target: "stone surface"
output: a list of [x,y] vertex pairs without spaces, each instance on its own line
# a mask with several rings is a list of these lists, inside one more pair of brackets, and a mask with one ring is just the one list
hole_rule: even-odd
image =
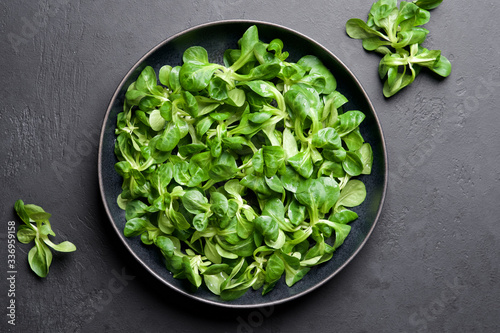
[[[390,99],[383,98],[377,72],[379,56],[362,51],[360,42],[346,37],[344,23],[350,17],[366,18],[371,2],[317,0],[313,3],[295,1],[189,0],[173,2],[157,1],[88,2],[63,0],[7,2],[0,1],[2,55],[0,85],[0,175],[2,190],[0,225],[0,332],[105,332],[126,331],[217,332],[302,332],[306,331],[389,332],[497,332],[500,328],[499,235],[500,198],[499,143],[500,68],[497,60],[500,49],[500,39],[494,30],[500,10],[496,2],[447,1],[431,13],[430,34],[425,46],[440,49],[453,63],[453,74],[443,81],[429,75],[420,75],[412,85]],[[163,40],[187,28],[214,20],[239,18],[260,20],[285,25],[314,39],[336,54],[356,74],[372,100],[384,130],[389,159],[389,186],[384,211],[373,234],[356,258],[337,276],[317,290],[293,302],[263,309],[233,310],[201,304],[163,286],[138,265],[116,237],[105,214],[98,189],[97,172],[97,152],[99,132],[109,100],[123,76],[143,54]],[[15,297],[8,296],[8,222],[16,220],[12,206],[17,198],[40,205],[53,214],[53,224],[59,240],[69,239],[79,247],[75,253],[55,255],[48,278],[41,280],[30,271],[27,262],[28,245],[16,243],[16,270]],[[15,299],[16,326],[7,323],[9,300]]]

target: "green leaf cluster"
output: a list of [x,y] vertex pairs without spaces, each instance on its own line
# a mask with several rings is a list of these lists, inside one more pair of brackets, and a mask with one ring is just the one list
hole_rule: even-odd
[[347,100],[338,90],[335,77],[317,57],[308,54],[296,62],[287,62],[288,54],[278,38],[266,44],[258,38],[257,26],[251,26],[241,37],[237,48],[225,50],[222,65],[209,62],[207,51],[198,45],[185,49],[182,66],[162,66],[157,73],[150,67],[144,68],[136,81],[128,87],[122,112],[117,117],[115,152],[118,159],[114,169],[123,177],[122,192],[118,198],[118,205],[125,210],[126,223],[123,234],[128,237],[140,237],[143,243],[157,246],[165,258],[166,267],[176,278],[187,279],[197,288],[204,284],[211,291],[225,300],[237,299],[251,289],[269,292],[283,276],[288,287],[294,285],[313,267],[331,259],[335,250],[343,243],[351,228],[348,224],[359,216],[348,208],[362,204],[366,195],[365,185],[356,176],[370,174],[373,157],[370,145],[364,141],[358,127],[366,116],[358,110],[343,110]]
[[373,51],[383,55],[378,70],[380,78],[385,80],[383,90],[384,96],[390,97],[413,82],[420,72],[421,68],[425,68],[443,77],[449,76],[451,72],[451,64],[447,58],[441,54],[441,50],[429,50],[421,46],[430,31],[421,27],[430,20],[430,10],[439,6],[443,0],[418,0],[411,2],[401,1],[398,9],[397,0],[379,0],[373,4],[366,22],[357,18],[349,19],[346,24],[346,32],[352,38],[362,40],[363,48],[368,51]]
[[32,204],[26,204],[21,200],[17,200],[14,207],[19,217],[24,223],[24,225],[19,226],[17,234],[18,241],[25,244],[28,244],[34,241],[36,245],[28,252],[28,261],[31,268],[37,275],[43,278],[48,275],[53,256],[50,248],[60,252],[72,252],[76,250],[76,246],[69,241],[65,241],[59,244],[54,244],[49,238],[49,236],[56,236],[51,227],[49,219],[52,215],[44,211],[42,207]]

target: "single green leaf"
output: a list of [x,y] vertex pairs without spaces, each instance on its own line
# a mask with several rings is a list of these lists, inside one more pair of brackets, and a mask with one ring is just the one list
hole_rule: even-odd
[[168,124],[156,143],[155,148],[161,151],[172,151],[176,147],[179,142],[181,138],[181,134],[178,127],[174,123],[170,122]]
[[369,143],[364,143],[358,151],[358,156],[359,154],[363,167],[362,174],[370,174],[372,169],[373,159],[373,154],[371,146]]
[[348,151],[347,153],[346,151],[346,158],[342,161],[342,165],[347,174],[351,176],[357,176],[361,174],[364,168],[363,162],[361,160],[360,156],[355,152]]
[[265,238],[273,241],[277,240],[279,233],[279,226],[277,220],[270,216],[264,215],[263,215],[258,217],[258,218],[254,220],[254,224],[256,228],[257,231],[262,234]]
[[221,66],[216,64],[205,64],[197,62],[189,62],[182,65],[182,66],[179,72],[179,78],[182,88],[188,91],[193,92],[198,92],[204,89],[208,86],[213,75]]
[[364,39],[376,37],[379,38],[388,38],[378,31],[370,27],[362,20],[357,18],[353,18],[348,20],[346,24],[346,32],[351,38],[358,39]]
[[172,70],[172,67],[168,65],[165,65],[160,68],[159,73],[158,80],[159,78],[160,83],[168,87],[169,85],[169,80],[170,74]]
[[347,183],[343,189],[341,190],[339,198],[336,204],[336,207],[341,206],[350,207],[354,207],[360,205],[364,200],[366,196],[366,189],[364,183],[359,180],[355,179],[350,179]]
[[51,264],[52,260],[52,254],[50,250],[45,243],[37,238],[35,238],[35,246],[29,251],[28,256],[28,261],[31,268],[33,272],[34,272],[39,276],[43,278],[47,276],[49,272],[49,268]]
[[55,244],[48,239],[48,237],[44,236],[46,237],[42,237],[42,239],[46,245],[50,246],[52,248],[57,251],[62,252],[71,252],[76,251],[76,246],[72,243],[68,241],[63,241],[63,242],[59,244]]
[[192,46],[185,50],[183,54],[183,62],[185,63],[189,63],[191,62],[203,64],[208,64],[208,54],[205,48],[204,48],[200,46]]
[[413,2],[421,8],[428,10],[434,9],[438,7],[442,2],[444,0],[417,0]]
[[124,229],[124,233],[125,237],[134,237],[139,235],[146,231],[146,228],[148,224],[148,220],[146,218],[142,217],[137,217],[139,218],[134,218],[128,219],[125,225]]
[[155,241],[155,245],[160,249],[164,256],[169,257],[175,256],[174,255],[174,253],[176,248],[174,242],[168,237],[162,236],[158,236]]
[[29,225],[30,223],[30,219],[28,214],[26,211],[24,203],[21,199],[18,199],[15,203],[15,210],[16,212],[23,222]]
[[296,172],[305,178],[309,178],[312,174],[313,170],[313,164],[309,151],[305,150],[307,151],[300,152],[288,159],[287,161],[293,168]]
[[151,66],[148,66],[143,69],[135,83],[135,88],[140,91],[148,92],[152,92],[156,86],[157,85],[157,81],[156,74],[154,70]]
[[32,229],[25,225],[21,225],[18,229],[17,236],[18,241],[24,244],[27,244],[33,241],[36,235],[36,231]]
[[207,199],[200,191],[196,190],[189,190],[184,193],[181,199],[182,199],[182,203],[185,209],[189,212],[193,214],[203,214],[207,212],[210,208],[210,206]]

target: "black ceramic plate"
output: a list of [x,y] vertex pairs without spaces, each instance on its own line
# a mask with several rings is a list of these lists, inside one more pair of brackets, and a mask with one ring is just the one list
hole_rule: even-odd
[[[262,22],[237,20],[215,22],[191,28],[164,41],[141,58],[125,76],[113,96],[105,116],[100,139],[98,168],[100,189],[106,211],[117,235],[136,259],[152,274],[166,285],[188,296],[208,303],[230,307],[255,307],[275,304],[294,299],[315,289],[329,280],[352,260],[367,240],[375,226],[383,205],[387,184],[387,175],[386,152],[382,131],[373,107],[361,85],[351,72],[336,56],[313,40],[297,32],[282,26]],[[114,171],[114,165],[117,161],[114,152],[115,137],[114,132],[117,114],[121,111],[126,89],[136,79],[143,68],[150,65],[157,71],[163,64],[181,65],[183,51],[190,46],[199,45],[207,49],[211,62],[222,63],[222,53],[228,48],[236,48],[238,40],[247,28],[253,24],[257,25],[260,39],[266,43],[277,37],[284,42],[285,50],[290,53],[289,61],[296,61],[308,53],[317,56],[332,71],[338,82],[338,90],[348,98],[349,102],[346,106],[346,110],[361,110],[367,115],[360,128],[363,136],[372,146],[374,154],[374,162],[371,175],[360,177],[367,187],[367,197],[363,204],[355,208],[360,217],[351,224],[352,230],[342,246],[336,251],[332,260],[314,268],[300,281],[290,288],[283,281],[276,286],[273,291],[263,296],[257,291],[250,290],[242,298],[228,302],[224,302],[203,287],[194,293],[184,280],[175,280],[166,269],[161,255],[156,247],[143,245],[138,237],[129,239],[123,236],[123,229],[126,221],[124,212],[117,206],[116,199],[121,191],[122,178]]]

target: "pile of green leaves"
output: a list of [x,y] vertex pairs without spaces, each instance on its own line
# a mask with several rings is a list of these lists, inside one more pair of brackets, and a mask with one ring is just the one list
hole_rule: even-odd
[[366,195],[364,183],[352,177],[370,173],[373,158],[370,145],[364,141],[358,127],[365,117],[361,111],[343,111],[343,105],[348,101],[337,89],[336,79],[317,57],[308,55],[295,62],[287,62],[288,54],[278,38],[266,44],[259,39],[256,26],[251,26],[238,42],[238,48],[225,50],[223,57],[224,65],[209,62],[207,51],[199,46],[189,47],[183,54],[183,66],[162,66],[157,73],[150,67],[144,68],[136,81],[129,86],[125,96],[124,106],[117,118],[115,153],[119,160],[114,169],[123,177],[122,192],[116,201],[125,211],[124,235],[128,237],[140,236],[143,243],[157,246],[165,258],[166,266],[176,278],[187,279],[198,288],[204,283],[209,290],[224,300],[236,299],[250,289],[262,289],[262,294],[269,292],[284,274],[288,287],[297,282],[314,266],[328,261],[350,232],[349,223],[359,216],[347,208],[362,204]]
[[72,252],[76,250],[76,246],[69,241],[65,241],[59,244],[55,244],[49,239],[49,235],[56,236],[51,227],[49,220],[51,214],[44,211],[42,207],[32,204],[26,204],[21,200],[15,201],[15,209],[19,217],[25,224],[18,227],[17,237],[20,243],[29,244],[34,240],[35,246],[28,252],[28,261],[31,268],[37,275],[43,278],[47,276],[49,272],[49,268],[52,262],[52,253],[50,248],[60,252]]
[[366,22],[360,19],[354,18],[347,21],[346,26],[346,32],[351,38],[361,39],[364,50],[377,52],[384,55],[379,64],[379,75],[381,79],[385,79],[383,90],[384,96],[390,97],[413,82],[423,66],[443,77],[447,77],[451,72],[451,65],[448,59],[442,55],[440,50],[429,50],[421,46],[425,40],[429,31],[421,26],[427,23],[430,19],[430,10],[439,6],[443,0],[418,0],[411,2],[401,1],[398,10],[397,0],[380,0],[373,4]]

